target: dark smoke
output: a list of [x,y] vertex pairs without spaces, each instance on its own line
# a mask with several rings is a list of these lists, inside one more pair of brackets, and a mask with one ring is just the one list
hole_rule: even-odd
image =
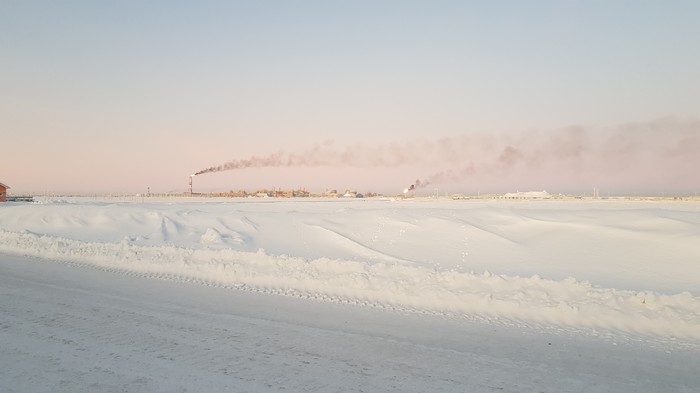
[[695,174],[700,166],[700,121],[666,118],[644,123],[633,123],[610,127],[590,127],[576,126],[547,130],[535,130],[507,133],[486,133],[455,136],[435,140],[407,141],[394,144],[373,146],[357,144],[338,149],[332,141],[315,145],[305,151],[290,153],[281,151],[265,156],[234,160],[197,171],[196,175],[237,169],[271,167],[316,167],[320,166],[339,167],[390,168],[409,166],[423,166],[427,168],[445,168],[415,182],[409,189],[414,190],[435,183],[458,182],[468,177],[501,179],[510,176],[538,176],[554,181],[596,180],[611,183],[619,182],[654,183],[672,176],[678,182],[690,182],[692,187],[700,187],[700,178]]
[[407,188],[404,191],[404,193],[406,193],[414,190],[420,188],[427,186],[427,185],[425,182],[418,179],[419,180],[416,180],[414,184],[412,184]]
[[428,154],[420,154],[421,148],[417,143],[407,142],[401,145],[375,146],[368,146],[361,144],[352,145],[342,149],[336,148],[332,142],[325,143],[316,145],[309,149],[298,153],[289,153],[280,151],[265,157],[254,156],[250,158],[230,161],[220,165],[202,169],[194,174],[198,175],[237,169],[270,167],[294,167],[343,166],[372,168],[377,167],[399,167],[414,159],[420,163],[432,161]]

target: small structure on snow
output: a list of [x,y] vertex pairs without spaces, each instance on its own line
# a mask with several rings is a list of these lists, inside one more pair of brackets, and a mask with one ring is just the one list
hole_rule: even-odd
[[10,187],[2,183],[0,183],[0,202],[6,202],[7,200],[7,189],[11,188]]

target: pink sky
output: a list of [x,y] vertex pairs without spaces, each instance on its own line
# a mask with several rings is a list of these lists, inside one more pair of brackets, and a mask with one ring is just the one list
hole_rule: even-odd
[[[189,175],[198,171],[209,171],[194,177],[195,191],[255,190],[262,188],[304,188],[314,191],[353,189],[362,192],[399,193],[417,179],[426,186],[416,192],[431,194],[437,189],[446,192],[488,193],[521,190],[546,190],[552,192],[589,192],[595,186],[604,194],[692,194],[700,188],[700,177],[695,173],[700,166],[700,121],[668,118],[644,123],[634,123],[605,127],[568,127],[545,130],[477,133],[437,138],[423,138],[378,144],[323,141],[300,147],[295,150],[281,148],[270,152],[247,152],[242,147],[229,149],[228,144],[211,144],[206,140],[192,139],[183,144],[167,136],[128,141],[115,136],[101,139],[102,144],[112,144],[113,148],[97,150],[59,140],[34,147],[31,156],[8,156],[13,176],[3,179],[15,192],[54,193],[155,192],[186,192]],[[230,157],[236,149],[240,158]]]
[[[191,172],[277,153],[299,165],[290,168],[242,169],[196,177],[200,191],[304,186],[313,190],[354,188],[360,191],[399,192],[418,178],[431,183],[429,187],[458,192],[533,190],[585,192],[595,187],[615,193],[696,193],[700,188],[693,170],[698,166],[698,99],[700,95],[700,52],[688,49],[700,47],[699,2],[636,2],[632,13],[628,2],[463,2],[285,2],[205,2],[201,4],[162,2],[79,2],[66,4],[42,0],[9,2],[0,13],[0,142],[1,152],[0,181],[11,186],[14,193],[184,192]],[[570,125],[581,125],[582,133],[572,135]],[[310,153],[330,140],[333,146]],[[300,162],[301,157],[314,158],[314,162]]]

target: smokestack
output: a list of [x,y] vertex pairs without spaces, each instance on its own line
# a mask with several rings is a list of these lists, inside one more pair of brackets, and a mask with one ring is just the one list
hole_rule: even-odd
[[192,196],[193,194],[193,177],[196,175],[194,174],[193,174],[189,176],[189,195]]

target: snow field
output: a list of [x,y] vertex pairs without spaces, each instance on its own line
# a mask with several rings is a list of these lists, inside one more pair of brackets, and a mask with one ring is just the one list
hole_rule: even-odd
[[578,329],[609,330],[700,344],[700,298],[693,294],[698,292],[698,247],[694,242],[700,234],[696,203],[663,204],[560,202],[477,203],[458,201],[308,201],[217,203],[108,203],[96,201],[74,200],[0,207],[0,252],[77,262],[104,269],[146,275],[158,275],[222,286],[338,302],[448,315],[471,316],[539,323]]

